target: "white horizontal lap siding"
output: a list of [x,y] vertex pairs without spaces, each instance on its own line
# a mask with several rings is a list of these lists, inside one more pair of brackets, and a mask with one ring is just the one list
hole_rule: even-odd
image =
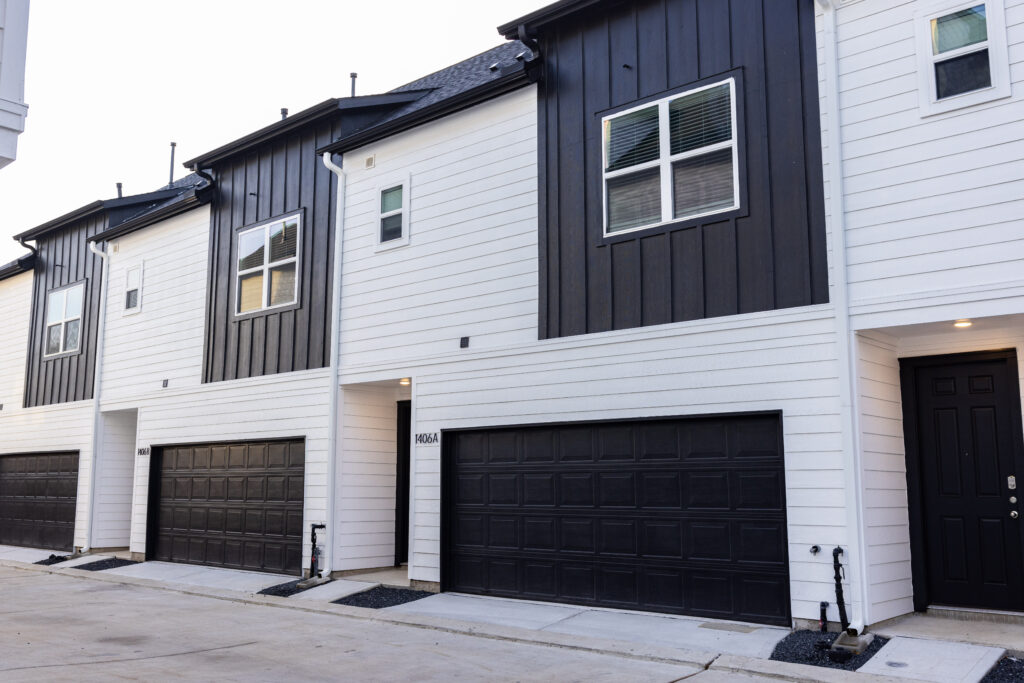
[[[104,354],[102,402],[105,406],[201,384],[206,302],[209,232],[209,208],[204,206],[116,240],[117,252],[111,249]],[[143,268],[142,277],[141,306],[139,312],[126,315],[124,308],[126,271],[139,265]],[[168,389],[161,386],[166,378]]]
[[[216,382],[147,397],[133,402],[130,407],[139,406],[137,447],[151,447],[198,443],[305,438],[305,454],[303,544],[303,566],[309,566],[309,525],[326,522],[328,413],[329,409],[329,372],[326,368],[225,382]],[[139,456],[136,460],[132,510],[131,551],[145,553],[149,486],[149,457]]]
[[[344,365],[355,366],[434,355],[457,349],[460,337],[469,336],[473,348],[495,347],[537,339],[537,186],[536,89],[530,86],[344,155],[348,171],[342,295],[341,359]],[[377,203],[380,186],[409,180],[408,193],[410,244],[390,249],[378,249]],[[364,169],[365,158],[374,155],[375,167]]]
[[136,432],[136,413],[131,410],[103,414],[101,422],[101,436],[98,462],[96,491],[95,520],[93,524],[93,546],[98,548],[128,547],[130,534],[130,515],[133,493]]
[[[843,467],[841,449],[836,348],[831,306],[797,312],[764,314],[717,321],[669,326],[627,334],[592,335],[568,340],[550,340],[508,351],[425,365],[413,370],[416,393],[414,433],[431,433],[449,429],[552,422],[781,410],[783,420],[791,581],[794,617],[816,619],[819,602],[833,596],[831,556],[812,556],[807,549],[816,543],[826,549],[846,543]],[[415,445],[413,578],[431,581],[440,579],[440,447],[432,445]]]
[[0,452],[6,452],[4,435],[6,431],[3,427],[13,414],[17,413],[23,404],[29,329],[31,313],[33,274],[28,272],[0,281],[0,319],[3,323],[0,327],[0,403],[4,407],[0,411]]
[[[960,306],[987,299],[986,315],[1020,311],[1021,298],[1009,298],[993,309],[991,291],[953,294],[951,289],[990,286],[1012,288],[1024,285],[1021,255],[1024,251],[1024,123],[1024,103],[1020,95],[1024,74],[1024,0],[1005,0],[1012,97],[922,118],[918,105],[918,73],[914,14],[923,2],[867,0],[838,9],[841,130],[851,306],[856,327],[878,326],[883,319],[865,317],[890,311],[940,306],[945,295],[948,303]],[[945,318],[951,311],[941,307],[915,314],[914,322]]]
[[341,391],[338,478],[336,553],[333,569],[342,570],[393,566],[395,554],[397,397],[394,387],[343,387]]
[[866,551],[868,562],[868,576],[872,621],[878,622],[913,611],[913,600],[903,423],[897,341],[879,333],[858,335],[857,358],[863,474]]

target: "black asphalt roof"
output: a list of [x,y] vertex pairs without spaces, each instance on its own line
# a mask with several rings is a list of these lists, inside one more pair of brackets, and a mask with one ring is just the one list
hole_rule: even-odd
[[207,168],[219,161],[246,151],[263,144],[272,139],[344,110],[379,108],[383,112],[415,100],[427,93],[411,90],[404,90],[400,92],[344,98],[332,98],[294,114],[256,131],[184,162],[184,166],[192,170]]
[[[207,181],[201,179],[198,175],[192,174],[152,192],[104,200],[98,200],[74,210],[31,229],[14,236],[15,241],[35,240],[47,234],[61,230],[73,223],[107,211],[117,210],[116,226],[129,221],[137,220],[188,193],[193,192],[196,186]],[[116,225],[110,225],[107,232]]]
[[532,56],[531,50],[518,41],[510,41],[467,59],[392,90],[389,94],[426,91],[424,95],[387,115],[371,126],[323,147],[318,152],[339,152],[357,147],[454,112],[528,83],[525,64]]
[[208,181],[195,174],[190,174],[166,187],[180,190],[177,195],[158,203],[145,205],[136,212],[120,220],[103,231],[88,238],[92,242],[104,242],[130,233],[197,207],[208,202],[211,194],[206,191],[212,187]]
[[35,253],[28,253],[9,263],[0,266],[0,281],[22,273],[31,271],[33,269],[36,259]]

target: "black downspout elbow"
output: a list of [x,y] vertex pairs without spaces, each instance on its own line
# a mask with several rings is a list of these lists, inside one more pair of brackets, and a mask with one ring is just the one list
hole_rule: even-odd
[[838,557],[844,553],[842,548],[838,546],[832,550],[833,558],[836,602],[839,612],[841,626],[844,633],[849,627],[849,622],[844,601],[842,581],[843,566]]
[[38,249],[35,247],[26,243],[25,239],[19,237],[18,241],[21,246],[31,251],[34,256],[38,256]]

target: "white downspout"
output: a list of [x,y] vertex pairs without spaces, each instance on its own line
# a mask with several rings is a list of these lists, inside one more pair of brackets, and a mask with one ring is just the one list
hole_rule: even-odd
[[844,565],[848,568],[852,594],[857,598],[856,608],[851,611],[849,631],[860,634],[870,622],[867,578],[868,572],[864,523],[862,477],[862,457],[860,447],[859,395],[855,354],[856,338],[851,326],[848,284],[848,256],[845,235],[845,208],[842,163],[842,151],[836,8],[834,0],[817,0],[824,12],[824,48],[827,94],[826,114],[828,123],[828,177],[830,189],[830,214],[835,276],[835,315],[837,327],[841,413],[841,427],[845,476],[845,492],[848,530],[849,534]]
[[322,571],[328,577],[333,569],[335,550],[338,537],[336,530],[336,468],[338,433],[339,383],[339,357],[341,333],[340,327],[341,321],[340,307],[342,264],[343,254],[346,175],[343,169],[332,161],[330,153],[323,153],[322,158],[324,165],[338,177],[335,230],[335,243],[332,282],[329,399],[328,462],[326,534],[328,540]]
[[87,532],[86,544],[82,549],[83,554],[90,552],[93,545],[94,515],[96,508],[96,482],[98,477],[100,452],[102,444],[101,423],[101,395],[105,331],[106,308],[109,271],[108,253],[98,248],[96,242],[88,242],[89,250],[102,260],[100,301],[96,345],[96,355],[93,394],[94,410],[93,420],[92,453],[90,472]]

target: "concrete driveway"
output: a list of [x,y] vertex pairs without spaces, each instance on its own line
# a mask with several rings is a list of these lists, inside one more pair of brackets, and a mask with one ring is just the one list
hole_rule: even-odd
[[108,680],[112,679],[252,681],[399,680],[675,681],[701,672],[703,667],[485,637],[420,627],[195,595],[89,577],[0,566],[0,680]]
[[434,616],[470,622],[499,624],[534,630],[692,649],[765,658],[770,657],[777,643],[789,634],[791,630],[778,627],[660,614],[631,612],[468,595],[453,593],[444,593],[386,609],[392,612]]

